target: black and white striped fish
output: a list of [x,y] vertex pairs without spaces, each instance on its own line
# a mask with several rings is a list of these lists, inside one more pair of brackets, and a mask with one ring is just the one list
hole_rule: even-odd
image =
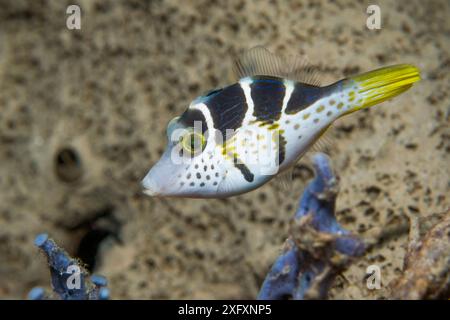
[[342,80],[328,86],[322,87],[308,82],[308,70],[298,73],[299,66],[294,64],[286,71],[281,60],[262,47],[255,47],[242,56],[236,64],[240,80],[236,83],[210,92],[195,99],[184,113],[170,122],[167,128],[168,145],[159,162],[153,166],[142,182],[145,193],[149,195],[204,198],[220,198],[244,193],[259,187],[290,167],[307,151],[333,122],[344,115],[379,103],[395,96],[410,88],[412,84],[420,79],[419,70],[411,65],[394,65]]

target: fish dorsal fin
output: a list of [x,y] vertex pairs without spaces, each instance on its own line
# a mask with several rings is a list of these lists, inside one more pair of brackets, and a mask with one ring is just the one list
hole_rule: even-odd
[[320,79],[319,74],[317,70],[314,66],[309,63],[308,59],[305,56],[295,55],[286,60],[290,67],[286,76],[286,78],[307,84],[311,85],[320,86]]
[[259,75],[282,77],[286,76],[285,75],[284,64],[281,58],[274,54],[273,54],[263,46],[256,46],[246,51],[235,59],[234,67],[236,75],[240,78]]
[[272,53],[263,46],[256,46],[246,51],[235,59],[234,70],[235,73],[239,79],[259,75],[280,77],[312,85],[320,85],[317,73],[314,67],[309,64],[306,57],[295,55],[288,58],[284,58]]

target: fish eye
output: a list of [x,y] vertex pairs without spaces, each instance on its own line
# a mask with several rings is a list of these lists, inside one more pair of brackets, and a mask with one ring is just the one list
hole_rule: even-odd
[[206,140],[204,135],[198,132],[197,132],[192,131],[187,133],[179,140],[181,140],[181,144],[184,151],[192,156],[196,155],[203,151],[206,145]]

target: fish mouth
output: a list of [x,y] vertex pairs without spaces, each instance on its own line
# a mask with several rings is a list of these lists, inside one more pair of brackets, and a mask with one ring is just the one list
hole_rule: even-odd
[[178,190],[172,188],[176,185],[172,183],[167,185],[158,185],[152,181],[148,179],[147,180],[147,177],[142,180],[141,184],[143,188],[142,191],[144,194],[153,197],[161,197],[172,196],[177,193]]
[[152,197],[156,197],[160,196],[160,193],[155,191],[151,189],[149,189],[144,186],[143,190],[141,191],[145,194]]
[[151,197],[168,197],[173,196],[177,193],[178,189],[179,188],[175,189],[172,188],[176,185],[173,183],[166,186],[160,186],[149,184],[145,177],[141,183],[143,190],[142,188],[142,193]]
[[154,187],[153,189],[150,183],[149,184],[148,173],[141,182],[142,192],[147,195],[152,197],[155,196],[159,195],[159,192],[156,191]]

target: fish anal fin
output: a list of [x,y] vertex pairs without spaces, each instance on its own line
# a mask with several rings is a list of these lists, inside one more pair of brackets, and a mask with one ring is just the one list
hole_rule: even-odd
[[293,177],[293,167],[292,167],[279,174],[275,177],[274,182],[278,189],[283,192],[288,192],[292,191]]
[[308,152],[319,152],[328,153],[330,148],[334,143],[333,132],[332,125],[330,125],[324,129],[319,133],[318,137],[308,150]]

